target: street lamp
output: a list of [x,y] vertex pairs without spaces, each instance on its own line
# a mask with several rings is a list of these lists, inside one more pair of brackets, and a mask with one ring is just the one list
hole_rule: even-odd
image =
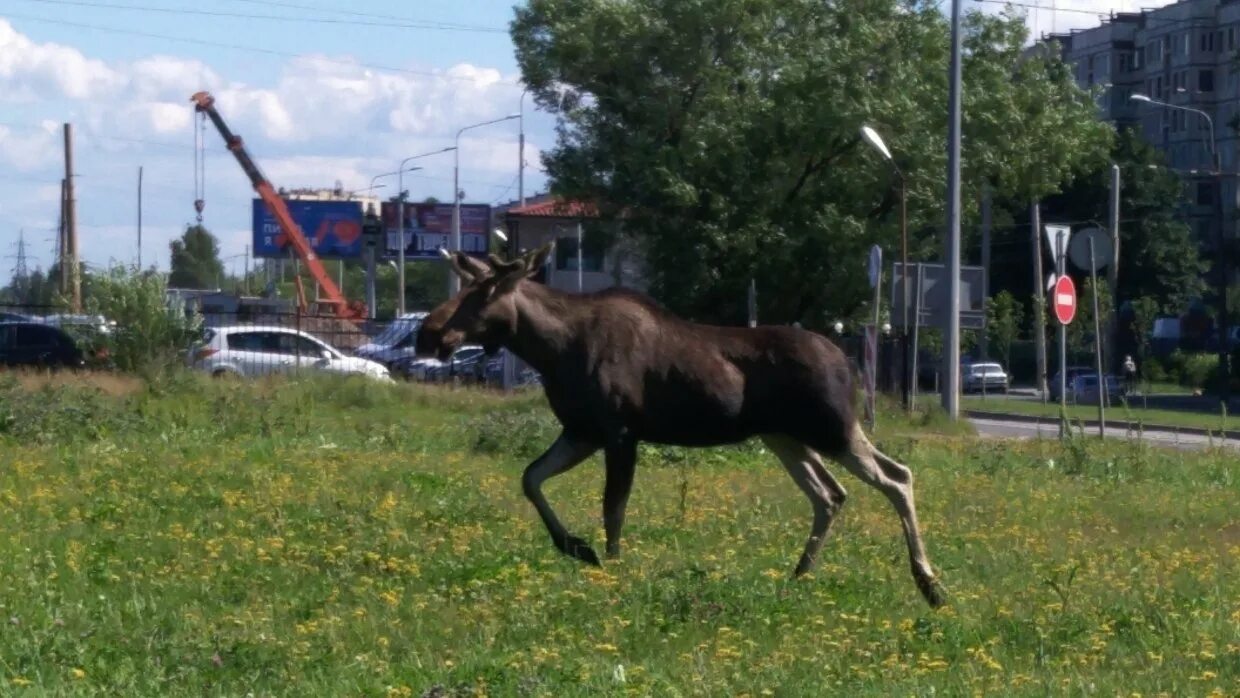
[[[451,252],[455,252],[461,250],[460,227],[460,210],[461,200],[459,182],[459,144],[462,133],[468,130],[505,121],[522,118],[522,114],[516,113],[503,117],[469,125],[459,129],[456,135],[454,150],[454,176],[453,180],[454,192],[454,204],[452,226]],[[454,274],[449,274],[449,297],[453,297],[460,291],[460,278]]]
[[406,311],[405,304],[405,250],[406,246],[405,237],[403,173],[405,172],[405,164],[413,160],[455,150],[457,148],[453,146],[408,157],[401,161],[396,172],[398,179],[398,197],[397,225],[399,233],[398,256],[398,302],[397,317],[404,315]]
[[902,264],[902,289],[903,293],[901,341],[902,367],[902,395],[904,407],[908,409],[910,405],[909,374],[909,350],[908,319],[909,297],[907,229],[906,181],[892,154],[879,134],[869,126],[862,126],[861,133],[863,139],[878,151],[891,165],[900,183],[900,198],[901,212],[900,217]]
[[518,199],[520,208],[525,206],[524,185],[524,170],[525,166],[524,155],[525,139],[523,110],[524,100],[528,91],[528,87],[522,91],[519,101],[519,110],[518,114],[519,122],[519,141],[518,156],[519,160],[518,181]]
[[1212,118],[1204,111],[1153,99],[1143,94],[1137,93],[1130,96],[1131,101],[1140,102],[1198,114],[1206,120],[1209,131],[1212,173],[1215,182],[1214,213],[1216,220],[1216,239],[1219,271],[1220,279],[1218,293],[1219,362],[1221,378],[1221,395],[1225,404],[1229,401],[1230,387],[1229,351],[1227,337],[1229,326],[1227,298],[1229,279],[1228,250],[1224,233],[1224,221],[1222,204],[1223,190],[1223,176],[1218,148],[1216,143]]

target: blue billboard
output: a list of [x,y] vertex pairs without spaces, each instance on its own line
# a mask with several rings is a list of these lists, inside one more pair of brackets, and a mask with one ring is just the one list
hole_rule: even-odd
[[[363,215],[361,201],[324,201],[283,199],[290,214],[317,255],[321,258],[333,259],[360,258],[363,250],[362,237]],[[287,257],[294,253],[275,219],[261,199],[253,199],[253,248],[255,257]]]

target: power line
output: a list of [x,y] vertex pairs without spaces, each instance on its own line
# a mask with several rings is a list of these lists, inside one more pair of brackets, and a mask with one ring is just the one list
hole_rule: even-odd
[[427,29],[431,30],[500,33],[507,33],[502,29],[477,25],[457,25],[427,21],[405,20],[394,18],[382,22],[374,21],[252,14],[222,11],[159,7],[142,5],[112,4],[103,4],[81,0],[18,0],[25,2],[35,2],[44,4],[118,10],[150,12],[255,20],[273,20],[285,22],[296,22],[364,26],[400,29]]
[[1070,8],[1052,7],[1043,5],[1007,0],[971,0],[976,3],[1013,6],[1055,12],[1060,12],[1086,14],[1104,18],[1109,16],[1107,13],[1077,8]]
[[[327,8],[287,2],[280,2],[273,0],[237,0],[235,1],[264,6],[279,7],[302,10],[314,11],[326,13],[369,18],[413,22],[420,22],[424,20],[416,20],[411,18],[349,10]],[[506,32],[506,29],[485,26],[446,22],[433,22],[448,28],[459,28],[485,31]]]
[[[5,11],[4,16],[35,22],[134,36],[205,46],[270,55],[286,58],[307,58],[306,54],[302,54],[277,50],[174,36],[65,20],[19,14]],[[474,78],[451,75],[441,72],[403,68],[331,58],[326,56],[316,56],[315,60],[353,67],[357,67],[396,73],[426,76],[450,81],[476,83],[480,81]],[[504,80],[497,80],[492,83],[512,87],[519,87],[520,83]]]

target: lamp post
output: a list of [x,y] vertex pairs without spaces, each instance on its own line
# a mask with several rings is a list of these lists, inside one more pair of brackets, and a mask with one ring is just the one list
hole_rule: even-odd
[[1219,340],[1218,355],[1221,383],[1220,388],[1222,400],[1227,404],[1230,397],[1230,383],[1229,350],[1227,336],[1229,325],[1227,297],[1230,271],[1228,261],[1229,251],[1224,233],[1224,220],[1222,203],[1223,191],[1223,174],[1212,119],[1205,111],[1152,99],[1146,95],[1138,93],[1131,95],[1130,99],[1134,101],[1197,114],[1204,118],[1208,126],[1211,157],[1212,175],[1215,184],[1214,209],[1214,216],[1216,220],[1216,237],[1217,261],[1220,280],[1218,290],[1218,330]]
[[401,161],[396,171],[398,178],[398,202],[397,225],[399,233],[397,281],[397,292],[398,296],[397,309],[398,317],[406,313],[405,300],[405,251],[406,245],[404,235],[405,228],[404,221],[404,201],[403,174],[405,170],[405,164],[413,160],[455,150],[457,149],[453,146],[408,157]]
[[[375,316],[375,286],[376,274],[374,264],[374,258],[377,252],[372,248],[367,261],[366,274],[367,300],[368,314],[372,320]],[[421,170],[421,166],[404,169],[375,175],[372,179],[369,188],[360,191],[373,191],[386,185],[376,185],[376,181],[381,178],[400,174],[406,172]],[[398,284],[398,297],[397,301],[398,313],[403,313],[403,284]],[[403,276],[403,270],[397,273]],[[401,237],[403,243],[403,233]],[[400,197],[400,191],[397,196]]]
[[[459,146],[461,134],[468,130],[505,121],[523,118],[519,112],[499,118],[468,125],[458,130],[455,140],[454,151],[454,176],[453,181],[454,193],[454,205],[452,223],[452,238],[450,243],[451,253],[461,250],[460,227],[460,210],[461,200],[459,184]],[[449,274],[449,298],[454,296],[460,291],[460,278],[454,274]]]
[[525,139],[523,109],[524,100],[529,88],[525,88],[522,92],[519,101],[519,110],[518,114],[519,122],[519,141],[518,156],[519,160],[518,179],[518,199],[520,207],[524,207],[525,203],[524,188],[524,169],[525,165],[524,156]]
[[892,154],[878,133],[869,126],[863,126],[861,131],[863,138],[881,154],[890,164],[899,181],[900,187],[900,218],[902,281],[902,323],[901,332],[902,388],[902,401],[906,410],[910,408],[909,353],[908,315],[909,303],[907,224],[907,210],[906,181]]

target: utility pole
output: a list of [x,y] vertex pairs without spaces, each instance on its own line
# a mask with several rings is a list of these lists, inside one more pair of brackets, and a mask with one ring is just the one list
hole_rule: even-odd
[[60,214],[58,230],[57,255],[57,261],[59,272],[59,291],[62,297],[69,297],[69,260],[67,226],[67,212],[68,206],[67,179],[62,179],[61,185]]
[[[981,212],[982,216],[982,252],[981,250],[983,272],[982,287],[982,295],[985,303],[990,303],[989,284],[989,275],[991,263],[991,193],[989,185],[985,183],[983,187]],[[988,360],[988,335],[987,328],[984,328],[979,337],[979,347],[981,359]],[[1006,369],[1011,370],[1010,366]]]
[[949,75],[949,120],[947,186],[947,225],[945,251],[948,289],[946,303],[948,311],[944,339],[944,372],[946,379],[942,394],[942,403],[951,421],[959,418],[960,362],[960,317],[959,308],[961,279],[960,230],[961,199],[960,188],[961,114],[961,0],[952,0],[951,53]]
[[[1109,261],[1108,268],[1108,284],[1110,288],[1112,299],[1112,310],[1108,322],[1109,347],[1113,354],[1118,340],[1118,324],[1117,315],[1119,307],[1118,279],[1120,258],[1120,202],[1121,174],[1118,165],[1112,164],[1110,176],[1109,224],[1112,247],[1112,257]],[[1108,360],[1104,356],[1104,366],[1114,366],[1117,358],[1113,355]]]
[[1037,363],[1037,374],[1035,387],[1040,393],[1044,404],[1048,399],[1046,338],[1045,331],[1045,302],[1043,286],[1045,282],[1043,276],[1040,233],[1041,235],[1040,205],[1036,202],[1031,205],[1031,230],[1032,256],[1034,267],[1034,333]]
[[72,309],[72,313],[81,313],[81,288],[79,251],[77,235],[73,175],[72,141],[72,128],[70,123],[64,123],[64,132],[65,181],[66,185],[66,207],[65,224],[67,237],[70,269],[69,273]]

